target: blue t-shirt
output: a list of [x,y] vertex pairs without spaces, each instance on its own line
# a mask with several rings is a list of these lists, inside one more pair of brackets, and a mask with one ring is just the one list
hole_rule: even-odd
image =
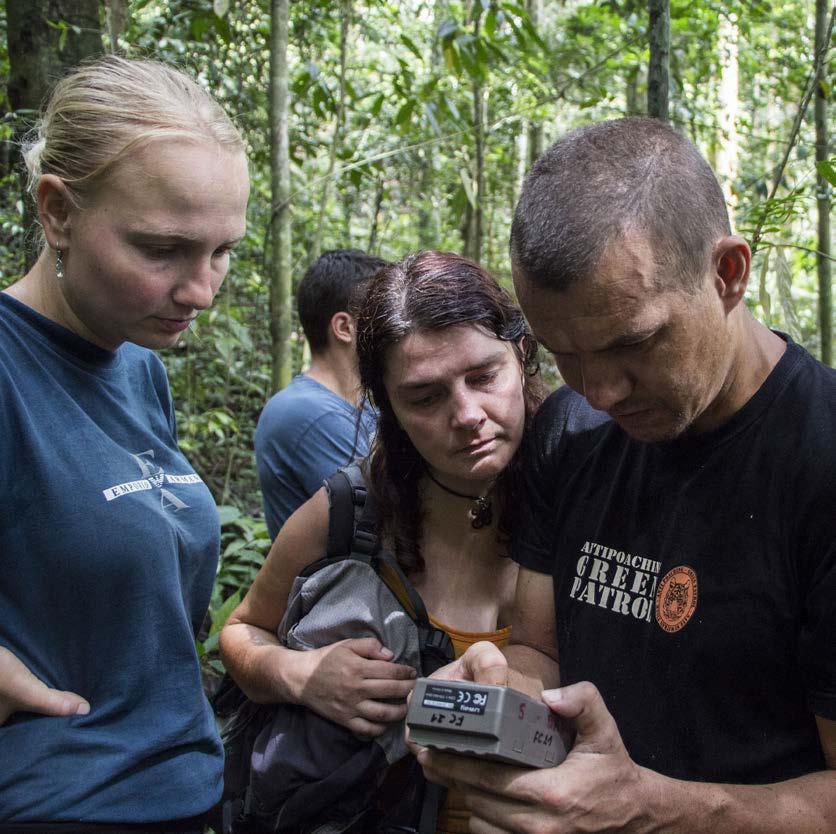
[[81,694],[92,705],[88,716],[52,717],[16,712],[0,730],[0,822],[54,821],[145,822],[186,817],[205,812],[219,799],[222,785],[222,750],[202,687],[194,639],[210,599],[219,550],[218,514],[209,491],[177,447],[173,410],[165,372],[156,354],[131,344],[107,352],[43,317],[5,293],[0,297],[0,641],[49,686]]
[[376,415],[368,404],[363,407],[358,425],[358,408],[310,377],[300,373],[288,386],[269,400],[259,419],[255,437],[256,463],[263,496],[265,517],[270,536],[274,539],[287,518],[322,486],[324,480],[341,466],[367,454],[376,424]]

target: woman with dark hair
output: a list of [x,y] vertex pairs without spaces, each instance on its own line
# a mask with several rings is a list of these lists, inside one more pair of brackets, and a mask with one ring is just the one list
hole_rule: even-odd
[[[457,255],[428,251],[411,255],[375,274],[357,318],[357,347],[362,387],[379,411],[378,434],[364,468],[367,484],[377,500],[380,541],[393,552],[420,594],[435,624],[449,633],[458,655],[474,642],[487,639],[501,646],[507,644],[517,569],[506,553],[521,495],[518,472],[525,430],[541,400],[542,387],[537,372],[535,343],[520,312],[506,292],[478,265]],[[361,735],[376,736],[406,715],[404,699],[413,686],[413,667],[392,662],[392,652],[373,638],[355,638],[301,653],[283,646],[275,635],[295,576],[325,552],[328,534],[328,496],[323,488],[283,526],[256,581],[221,633],[221,648],[227,667],[252,701],[299,703]],[[441,831],[467,831],[467,816],[452,797],[438,824]]]

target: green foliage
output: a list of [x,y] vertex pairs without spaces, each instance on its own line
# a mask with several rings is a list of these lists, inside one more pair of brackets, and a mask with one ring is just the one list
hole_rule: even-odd
[[271,541],[264,521],[242,513],[235,506],[222,505],[218,508],[221,516],[221,557],[218,571],[215,594],[215,602],[220,609],[222,602],[241,587],[248,588],[270,549]]
[[240,602],[246,589],[251,585],[269,550],[271,543],[264,521],[242,513],[236,506],[220,505],[218,509],[221,527],[221,553],[217,576],[208,612],[208,632],[204,640],[197,640],[197,650],[208,675],[223,675],[223,665],[218,655],[218,643],[220,631],[231,613]]
[[[422,246],[461,251],[469,216],[478,205],[483,211],[483,262],[509,287],[508,231],[526,160],[529,126],[542,125],[545,143],[578,124],[640,110],[644,107],[647,27],[646,5],[635,0],[544,1],[543,17],[535,26],[521,2],[502,0],[419,0],[330,3],[298,0],[290,5],[290,142],[294,281],[309,264],[313,242],[320,236],[323,249],[351,246],[370,249],[391,260]],[[247,143],[252,184],[247,233],[214,306],[177,347],[163,353],[173,387],[181,444],[223,508],[223,553],[212,607],[213,623],[221,621],[237,591],[250,582],[270,544],[262,520],[252,449],[255,424],[270,391],[270,342],[266,260],[270,217],[269,4],[264,0],[133,0],[121,46],[131,54],[154,55],[192,71],[236,118]],[[713,3],[676,0],[671,5],[671,118],[713,161],[729,142],[720,107],[719,79],[730,58],[717,44],[721,23],[733,20],[737,37],[740,104],[736,119],[738,168],[728,185],[736,203],[736,227],[745,235],[760,227],[762,234],[747,301],[755,312],[817,352],[815,198],[816,172],[834,186],[836,161],[815,164],[813,125],[805,121],[773,198],[768,199],[813,62],[813,36],[809,8],[796,0]],[[0,157],[0,287],[20,275],[24,231],[17,167]],[[485,101],[484,185],[479,193],[474,123],[474,84]],[[340,84],[341,13],[350,11],[344,89]],[[4,101],[0,146],[10,138],[12,126],[33,114],[10,114]],[[302,340],[297,327],[292,334],[298,369],[302,361]],[[0,48],[0,69],[9,69],[4,42]],[[549,359],[544,357],[550,381],[556,381]]]

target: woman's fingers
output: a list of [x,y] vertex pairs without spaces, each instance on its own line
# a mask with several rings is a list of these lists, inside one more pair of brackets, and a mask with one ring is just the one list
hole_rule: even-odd
[[405,704],[390,704],[383,702],[373,700],[361,701],[357,706],[358,715],[363,718],[371,722],[379,724],[385,724],[400,721],[406,716],[407,708]]
[[379,680],[368,679],[363,682],[362,689],[367,698],[377,700],[405,700],[414,687],[414,680]]
[[3,683],[0,689],[0,725],[15,711],[33,712],[53,716],[84,715],[90,712],[90,704],[79,695],[73,692],[51,689],[28,670],[20,660],[5,648],[0,647],[0,679]]
[[416,676],[416,672],[414,668],[408,665],[385,661],[365,660],[356,666],[361,678],[367,680],[386,680],[384,679],[396,680],[413,681]]

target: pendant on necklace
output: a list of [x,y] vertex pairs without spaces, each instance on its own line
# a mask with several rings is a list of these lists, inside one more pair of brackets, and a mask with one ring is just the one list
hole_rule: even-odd
[[478,530],[491,524],[493,518],[492,509],[492,501],[488,495],[483,497],[477,497],[473,499],[474,506],[468,512],[472,527]]

